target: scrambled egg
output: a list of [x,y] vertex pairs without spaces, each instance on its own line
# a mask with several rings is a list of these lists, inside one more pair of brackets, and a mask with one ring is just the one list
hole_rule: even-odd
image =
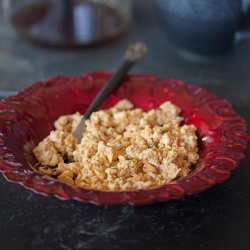
[[86,121],[86,125],[81,142],[79,144],[77,139],[72,133],[83,116],[78,113],[71,115],[62,116],[54,123],[56,130],[51,132],[49,136],[42,141],[33,151],[35,156],[39,162],[36,166],[40,172],[55,178],[68,184],[86,188],[110,191],[135,190],[153,188],[170,182],[179,177],[186,176],[190,171],[192,164],[196,163],[199,157],[198,152],[196,129],[194,125],[180,125],[183,120],[179,115],[181,110],[170,102],[166,102],[161,105],[158,110],[150,110],[146,112],[139,108],[134,108],[133,104],[125,98],[109,109],[95,112],[91,115],[90,119]]

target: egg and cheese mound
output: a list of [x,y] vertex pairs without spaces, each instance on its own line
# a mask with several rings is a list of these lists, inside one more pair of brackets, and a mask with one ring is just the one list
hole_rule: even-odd
[[171,182],[177,178],[186,176],[190,171],[192,164],[196,163],[199,157],[198,152],[196,129],[194,125],[180,125],[183,120],[179,115],[181,110],[170,102],[165,102],[156,110],[150,110],[146,112],[139,108],[134,108],[132,103],[125,98],[109,109],[95,112],[91,115],[90,119],[86,121],[86,125],[81,142],[78,144],[77,138],[72,135],[72,131],[76,128],[83,116],[78,113],[71,115],[61,116],[54,124],[56,129],[33,150],[34,154],[38,161],[37,169],[41,172],[68,184],[86,188],[110,191],[133,190],[153,188]]

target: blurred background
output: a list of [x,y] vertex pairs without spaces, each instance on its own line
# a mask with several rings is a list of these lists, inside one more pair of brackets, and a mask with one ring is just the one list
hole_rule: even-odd
[[[132,12],[133,18],[128,32],[118,39],[106,44],[90,48],[67,50],[38,46],[23,40],[4,18],[4,14],[2,9],[0,15],[0,74],[1,78],[0,87],[1,91],[14,91],[22,89],[36,81],[53,76],[60,75],[79,75],[85,72],[90,73],[97,70],[115,71],[122,58],[124,52],[129,44],[138,40],[145,42],[148,48],[148,54],[132,69],[131,73],[149,73],[154,74],[160,77],[168,77],[182,80],[188,83],[203,86],[212,92],[216,93],[222,98],[227,98],[236,105],[238,100],[234,98],[238,92],[241,96],[240,100],[241,104],[249,102],[250,76],[249,66],[250,64],[250,47],[249,42],[240,43],[227,54],[212,59],[207,61],[200,61],[190,60],[179,55],[173,42],[169,40],[163,27],[157,6],[157,1],[153,0],[132,0]],[[246,91],[239,91],[243,88]]]

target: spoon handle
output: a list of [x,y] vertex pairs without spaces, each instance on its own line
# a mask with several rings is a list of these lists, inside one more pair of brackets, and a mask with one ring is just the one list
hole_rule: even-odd
[[128,71],[132,66],[135,63],[124,60],[120,67],[119,67],[117,71],[111,78],[102,88],[97,95],[93,101],[84,115],[85,120],[86,119],[89,119],[91,114],[99,109],[104,102],[108,97],[122,81],[123,78]]
[[87,110],[84,115],[84,117],[73,133],[74,136],[78,138],[79,142],[80,142],[82,136],[82,132],[85,126],[85,123],[86,119],[89,119],[91,114],[99,109],[104,102],[108,97],[114,90],[122,81],[123,78],[131,67],[146,53],[146,46],[142,43],[139,42],[127,49],[124,59],[122,63],[116,72],[102,88],[97,95]]

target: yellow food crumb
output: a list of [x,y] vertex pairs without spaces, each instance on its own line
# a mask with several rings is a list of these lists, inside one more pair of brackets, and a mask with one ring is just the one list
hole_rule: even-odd
[[102,190],[111,191],[134,190],[151,188],[171,182],[177,178],[186,176],[190,171],[192,164],[196,163],[199,157],[198,152],[196,129],[194,125],[180,125],[184,118],[179,116],[181,109],[170,102],[166,102],[160,105],[159,109],[146,112],[139,108],[134,108],[133,104],[125,98],[109,109],[95,112],[91,115],[90,119],[86,121],[86,127],[82,134],[82,140],[79,144],[72,133],[83,116],[78,113],[59,117],[54,124],[56,129],[33,150],[35,156],[39,162],[37,168],[44,174],[54,177],[63,182],[81,187]]

